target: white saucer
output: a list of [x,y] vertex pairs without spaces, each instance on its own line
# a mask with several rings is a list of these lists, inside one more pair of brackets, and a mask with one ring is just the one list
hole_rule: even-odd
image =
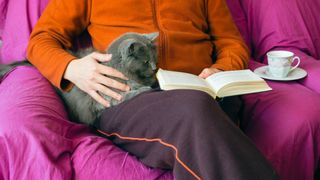
[[304,69],[298,68],[295,69],[289,73],[287,77],[279,78],[280,77],[275,77],[269,74],[268,70],[268,66],[263,66],[254,70],[254,72],[262,78],[270,80],[284,81],[288,81],[295,80],[303,78],[307,75],[307,73]]

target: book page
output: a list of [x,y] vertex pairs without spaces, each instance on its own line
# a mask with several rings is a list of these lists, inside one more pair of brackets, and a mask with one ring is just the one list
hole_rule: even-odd
[[179,72],[162,70],[163,69],[159,69],[159,71],[157,75],[162,76],[157,79],[164,82],[160,84],[164,84],[167,86],[173,85],[174,86],[182,86],[180,85],[187,86],[206,87],[208,86],[206,81],[203,79],[195,75],[188,73]]
[[247,83],[258,82],[263,81],[260,77],[256,75],[250,70],[237,70],[235,71],[227,71],[216,73],[210,76],[206,79],[208,83],[212,86],[213,89],[217,92],[224,87],[228,85],[231,85],[237,83]]
[[195,75],[188,73],[178,72],[174,71],[170,71],[159,69],[157,73],[157,78],[159,82],[160,88],[163,90],[185,89],[204,91],[210,95],[215,99],[216,95],[212,88],[208,84],[205,80]]

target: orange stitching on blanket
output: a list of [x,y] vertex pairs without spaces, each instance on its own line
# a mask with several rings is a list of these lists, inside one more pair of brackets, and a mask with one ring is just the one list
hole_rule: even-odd
[[137,141],[155,142],[158,142],[165,146],[172,148],[175,152],[175,157],[178,162],[189,172],[197,179],[200,180],[201,178],[194,172],[184,163],[182,161],[179,157],[178,153],[178,149],[173,145],[165,142],[159,138],[152,139],[144,138],[143,138],[125,137],[120,135],[116,133],[111,133],[111,134],[104,132],[100,130],[96,130],[100,133],[110,137],[111,136],[116,136],[120,138],[121,139]]

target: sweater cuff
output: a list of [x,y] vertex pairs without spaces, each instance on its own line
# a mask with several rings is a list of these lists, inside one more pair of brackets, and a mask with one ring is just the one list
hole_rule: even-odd
[[239,68],[236,68],[233,66],[231,58],[227,57],[224,58],[218,59],[216,63],[211,66],[211,67],[221,70],[226,71],[231,70],[235,70]]
[[210,67],[215,68],[223,71],[227,71],[230,70],[230,67],[226,66],[223,64],[214,64]]
[[74,84],[64,78],[64,74],[66,70],[67,67],[72,60],[77,59],[73,56],[68,56],[70,57],[66,57],[63,61],[60,61],[59,68],[57,68],[53,78],[52,77],[52,81],[53,85],[60,89],[60,90],[67,91],[71,90]]

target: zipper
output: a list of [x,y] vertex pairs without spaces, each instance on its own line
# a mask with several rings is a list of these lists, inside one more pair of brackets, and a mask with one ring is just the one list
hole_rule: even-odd
[[159,32],[159,47],[158,45],[159,51],[159,56],[158,64],[161,60],[162,65],[164,65],[165,67],[166,61],[165,63],[166,57],[166,45],[165,47],[166,41],[166,36],[164,32],[160,23],[159,22],[159,16],[157,10],[157,4],[158,0],[152,0],[152,10],[154,23],[156,28]]

